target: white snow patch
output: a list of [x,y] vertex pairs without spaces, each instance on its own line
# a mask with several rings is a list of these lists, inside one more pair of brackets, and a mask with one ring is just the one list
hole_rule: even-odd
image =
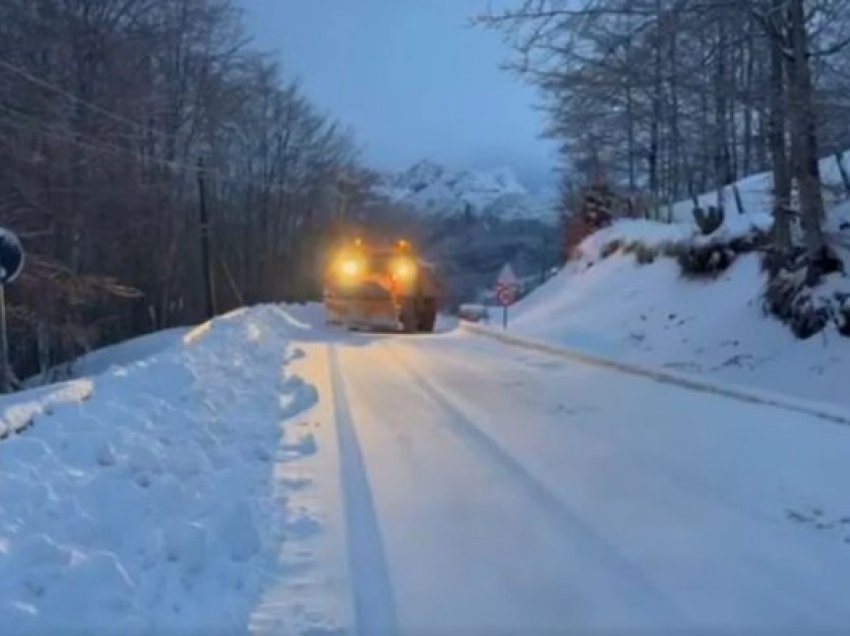
[[[807,341],[798,341],[782,323],[765,315],[762,296],[766,282],[757,253],[739,256],[731,268],[714,280],[684,280],[672,258],[658,258],[653,264],[639,265],[631,255],[615,253],[603,259],[602,250],[616,242],[622,245],[637,243],[660,252],[669,246],[720,244],[770,230],[772,223],[772,177],[768,172],[744,178],[736,183],[746,214],[737,214],[731,186],[724,189],[726,215],[722,226],[708,237],[701,234],[693,220],[693,202],[687,199],[674,205],[673,223],[644,220],[621,219],[589,236],[578,246],[577,257],[561,273],[518,303],[512,311],[512,332],[621,361],[707,375],[726,382],[740,383],[805,399],[827,401],[843,406],[850,404],[845,379],[850,371],[850,340],[840,335],[833,325]],[[850,264],[850,202],[838,199],[835,193],[843,191],[835,157],[821,159],[821,173],[826,184],[825,195],[830,207],[825,228],[831,243]],[[833,274],[812,293],[812,301],[836,309],[850,292],[847,275]],[[716,191],[698,196],[700,207],[717,204]]]
[[151,357],[173,346],[180,341],[189,329],[182,327],[164,330],[141,336],[93,351],[81,357],[74,362],[73,367],[74,375],[78,377],[98,375],[124,367]]
[[[38,417],[33,426],[0,442],[0,631],[11,634],[82,633],[148,634],[155,633],[243,633],[265,585],[275,577],[283,535],[302,515],[288,508],[285,495],[275,483],[273,458],[283,444],[281,423],[316,400],[315,390],[287,374],[292,323],[278,307],[260,306],[209,322],[183,345],[178,332],[160,337],[171,342],[166,348],[117,372],[1,399],[4,428]],[[124,359],[119,347],[100,359]],[[305,444],[286,453],[308,452]],[[281,403],[290,396],[285,413]]]
[[618,242],[623,245],[630,244],[637,244],[657,250],[676,245],[708,245],[716,243],[725,243],[768,231],[772,223],[771,215],[763,213],[726,217],[722,226],[710,235],[702,235],[695,226],[685,223],[666,223],[642,219],[621,219],[587,237],[577,248],[578,257],[585,262],[593,262],[600,259],[602,250],[611,243]]
[[65,404],[78,404],[90,398],[94,390],[92,381],[85,379],[69,382],[51,387],[36,389],[18,394],[13,397],[4,397],[0,403],[0,439],[22,430],[34,422],[35,418],[43,414],[52,414],[56,407]]
[[[850,405],[845,381],[850,373],[850,341],[831,328],[807,341],[797,340],[785,325],[764,315],[761,296],[765,282],[758,254],[741,255],[728,270],[712,281],[682,279],[676,261],[663,257],[651,264],[639,265],[631,255],[615,254],[588,267],[586,262],[569,264],[561,273],[512,308],[511,332],[623,361],[687,372],[807,399]],[[659,232],[655,238],[675,236]],[[596,249],[598,237],[589,243]]]

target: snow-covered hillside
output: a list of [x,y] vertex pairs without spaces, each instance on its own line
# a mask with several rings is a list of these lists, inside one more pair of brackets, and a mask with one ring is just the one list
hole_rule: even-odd
[[[642,265],[634,251],[621,248],[634,243],[661,253],[669,246],[728,241],[771,226],[763,205],[752,214],[728,216],[723,227],[710,237],[697,236],[695,225],[686,219],[674,224],[624,220],[589,237],[579,246],[579,257],[554,278],[515,306],[511,331],[622,361],[677,370],[801,397],[850,405],[846,382],[850,369],[850,342],[831,323],[823,332],[807,340],[798,340],[783,323],[765,314],[763,296],[766,280],[759,253],[742,254],[716,278],[683,278],[677,259],[662,255]],[[850,233],[844,219],[850,219],[850,204],[833,208],[827,228],[833,243],[840,249],[841,242],[850,244]],[[850,292],[850,282],[845,275],[833,274],[825,282],[820,293],[831,294],[840,289]]]
[[[744,215],[770,214],[773,200],[772,175],[768,171],[747,176],[739,180],[732,186],[725,186],[720,194],[728,217],[741,215],[736,204],[739,197]],[[823,195],[829,206],[838,205],[847,194],[841,173],[841,167],[850,172],[850,150],[838,156],[825,157],[819,161],[820,175],[825,186]],[[673,204],[672,215],[673,220],[678,223],[693,224],[693,200],[687,199]],[[704,208],[718,204],[718,191],[710,191],[697,196],[698,204]],[[737,188],[738,197],[734,196]],[[664,215],[668,210],[662,210]]]
[[535,219],[550,220],[554,217],[553,204],[547,197],[530,192],[523,186],[511,168],[502,168],[490,172],[469,170],[454,171],[428,161],[422,161],[405,171],[386,175],[381,190],[392,201],[406,204],[415,210],[432,216],[454,216],[467,214],[505,219]]

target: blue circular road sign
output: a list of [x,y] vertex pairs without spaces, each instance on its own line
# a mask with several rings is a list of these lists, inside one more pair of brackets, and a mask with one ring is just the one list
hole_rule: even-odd
[[18,237],[12,232],[4,228],[0,228],[0,284],[6,284],[15,280],[22,271],[24,263],[24,251],[21,243]]

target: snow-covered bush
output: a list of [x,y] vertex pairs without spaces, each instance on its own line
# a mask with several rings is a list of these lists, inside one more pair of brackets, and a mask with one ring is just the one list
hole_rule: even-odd
[[802,249],[798,249],[787,255],[781,255],[774,252],[767,253],[762,264],[768,275],[768,281],[764,296],[764,311],[786,323],[798,338],[804,339],[821,332],[831,321],[843,335],[850,335],[850,307],[846,285],[842,286],[844,267],[843,259],[830,250],[825,250],[821,259],[811,263]]
[[618,240],[613,240],[610,242],[605,244],[600,250],[600,257],[604,259],[612,255],[621,249],[622,243]]
[[636,261],[642,265],[650,264],[654,262],[659,253],[658,248],[646,246],[639,243],[635,245],[634,252]]
[[616,253],[634,254],[636,262],[641,265],[651,264],[659,257],[676,259],[685,277],[712,277],[726,270],[736,259],[738,255],[759,250],[767,243],[767,224],[763,218],[754,215],[748,219],[737,221],[728,220],[710,235],[703,235],[698,228],[684,224],[667,224],[643,220],[621,220],[595,233],[582,242],[577,251],[578,257],[588,262],[607,258]]
[[784,321],[798,338],[805,339],[821,331],[829,322],[832,316],[832,308],[829,302],[821,302],[813,296],[813,288],[806,284],[805,271],[801,269],[795,272],[783,271],[769,280],[764,297],[766,312]]
[[677,260],[683,275],[690,277],[698,277],[715,276],[729,268],[739,254],[728,243],[712,243],[714,244],[684,246],[679,253]]

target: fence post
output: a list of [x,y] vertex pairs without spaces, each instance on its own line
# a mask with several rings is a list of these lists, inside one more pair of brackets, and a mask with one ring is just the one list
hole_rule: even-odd
[[745,211],[743,203],[737,184],[733,182],[732,187],[735,201],[737,210],[739,214],[745,214]]

